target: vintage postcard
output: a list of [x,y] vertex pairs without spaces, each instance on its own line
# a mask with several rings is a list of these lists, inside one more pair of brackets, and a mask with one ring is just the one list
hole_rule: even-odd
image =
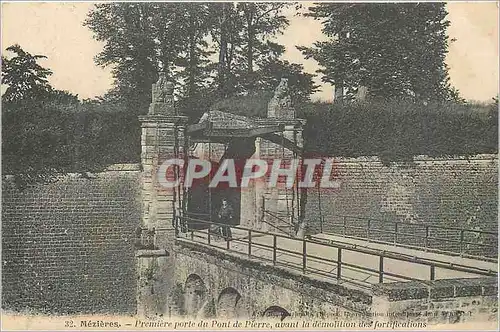
[[498,2],[173,2],[71,2],[5,2],[1,2],[2,46],[1,98],[2,166],[1,268],[2,330],[49,331],[111,330],[122,331],[225,330],[229,331],[498,330],[498,89],[499,83]]

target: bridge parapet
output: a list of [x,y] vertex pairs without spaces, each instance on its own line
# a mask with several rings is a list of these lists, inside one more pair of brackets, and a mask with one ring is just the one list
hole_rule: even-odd
[[493,321],[497,319],[498,297],[498,286],[496,277],[485,277],[483,278],[472,278],[450,279],[422,282],[402,282],[374,285],[373,290],[373,311],[378,312],[384,312],[388,322],[404,318],[416,321],[424,321],[429,324],[441,324],[474,321]]

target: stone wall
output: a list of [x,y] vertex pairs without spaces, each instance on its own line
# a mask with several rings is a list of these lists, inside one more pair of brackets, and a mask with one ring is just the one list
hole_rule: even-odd
[[83,178],[78,175],[68,175],[60,178],[57,182],[45,185],[34,185],[21,191],[8,179],[2,181],[2,303],[3,309],[14,310],[30,309],[39,312],[62,313],[134,313],[136,308],[136,287],[134,245],[135,229],[140,223],[141,216],[140,197],[140,174],[138,165],[123,165],[123,169],[96,174],[95,178]]
[[429,281],[425,283],[417,282],[410,282],[375,285],[373,303],[375,312],[386,312],[385,321],[396,321],[402,318],[416,322],[424,322],[428,324],[453,324],[474,321],[484,322],[491,321],[497,321],[498,299],[498,291],[497,278],[456,279]]
[[[341,183],[341,189],[309,190],[307,198],[306,217],[310,226],[309,233],[326,232],[343,233],[344,215],[347,225],[363,227],[367,227],[367,219],[372,219],[371,227],[393,231],[394,226],[393,222],[401,222],[400,229],[407,233],[425,235],[425,228],[421,225],[436,225],[474,229],[496,232],[498,227],[497,211],[498,192],[497,155],[481,155],[470,159],[461,158],[453,159],[437,159],[418,157],[412,164],[396,164],[385,166],[375,158],[337,159],[333,173]],[[444,233],[436,229],[431,229],[431,236],[444,237],[459,239],[459,231]],[[370,237],[391,242],[395,235],[374,231],[369,231]],[[417,241],[415,237],[403,235],[397,240],[407,244],[421,244],[422,240]],[[348,235],[367,236],[367,232],[352,229],[347,231]],[[428,245],[438,247],[445,244],[443,240],[430,240]],[[478,240],[486,243],[494,240],[486,236]],[[466,240],[474,241],[473,234],[466,234]],[[320,224],[320,216],[324,217],[324,223]],[[472,252],[481,250],[477,248],[470,248]]]

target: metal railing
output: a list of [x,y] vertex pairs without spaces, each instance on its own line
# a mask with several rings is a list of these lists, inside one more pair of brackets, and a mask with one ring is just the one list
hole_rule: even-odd
[[[290,235],[294,232],[295,226],[291,221],[287,221],[287,220],[268,210],[263,210],[264,215],[262,219],[263,222],[269,225],[274,228]],[[271,223],[266,220],[265,215],[266,215],[270,216],[276,220],[280,221],[282,225],[282,227],[280,227]],[[283,227],[287,228],[289,229],[283,229]]]
[[[347,237],[362,239],[371,242],[375,242],[387,244],[395,244],[413,248],[422,249],[425,251],[437,251],[475,258],[487,258],[490,260],[496,261],[498,257],[497,244],[498,246],[498,233],[479,230],[428,224],[420,224],[390,221],[359,217],[340,215],[331,215],[327,217],[336,220],[342,219],[342,223],[334,222],[326,224],[324,216],[320,218],[320,233],[326,233],[337,234]],[[469,234],[483,235],[488,237],[492,243],[482,243],[478,241],[467,240]],[[378,223],[385,226],[389,225],[388,229],[373,226]],[[414,228],[414,232],[410,233],[404,230],[407,228]],[[446,233],[446,237],[432,234]],[[416,244],[407,243],[415,240]],[[362,226],[358,226],[361,221]],[[389,236],[380,236],[381,234]],[[475,250],[471,249],[475,246]]]
[[[496,276],[498,272],[476,267],[417,257],[363,247],[358,247],[344,243],[328,243],[310,239],[298,239],[286,235],[256,230],[240,226],[231,226],[232,231],[237,230],[246,236],[241,238],[223,239],[223,248],[215,239],[216,235],[211,232],[212,226],[224,227],[228,225],[189,217],[178,217],[175,221],[176,235],[178,239],[183,239],[214,247],[246,256],[250,258],[272,263],[273,266],[281,266],[300,271],[305,274],[312,274],[347,281],[366,287],[372,283],[347,277],[344,272],[349,271],[360,271],[376,277],[379,283],[386,281],[436,280],[436,268],[468,273],[480,276]],[[391,272],[383,267],[387,259],[428,267],[428,277],[423,279]],[[348,262],[343,258],[346,252],[355,252],[375,257],[378,262],[378,269]],[[335,257],[327,257],[311,254],[307,249],[315,246],[336,251]],[[207,225],[207,229],[203,230],[186,229],[180,225],[185,225],[194,222]],[[278,240],[284,240],[300,245],[301,251],[291,250],[289,246],[280,245]],[[310,266],[313,261],[334,268],[335,272],[330,272]],[[273,244],[259,243],[255,241],[257,237],[261,239],[267,237]],[[281,259],[283,256],[296,258],[296,263]],[[269,256],[255,253],[257,249],[264,249]]]

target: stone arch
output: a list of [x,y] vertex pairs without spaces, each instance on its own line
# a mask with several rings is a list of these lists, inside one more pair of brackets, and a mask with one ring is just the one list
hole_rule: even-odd
[[217,318],[236,318],[238,315],[237,305],[242,297],[239,292],[235,289],[231,287],[227,287],[221,291],[218,297],[217,304]]
[[286,317],[291,316],[289,312],[285,309],[279,306],[270,306],[263,312],[262,316],[268,318],[280,319],[282,322]]
[[207,297],[208,290],[205,284],[200,276],[196,274],[190,274],[187,278],[185,283],[184,290],[184,311],[186,315],[192,317],[196,317],[199,313],[202,308],[204,308]]

